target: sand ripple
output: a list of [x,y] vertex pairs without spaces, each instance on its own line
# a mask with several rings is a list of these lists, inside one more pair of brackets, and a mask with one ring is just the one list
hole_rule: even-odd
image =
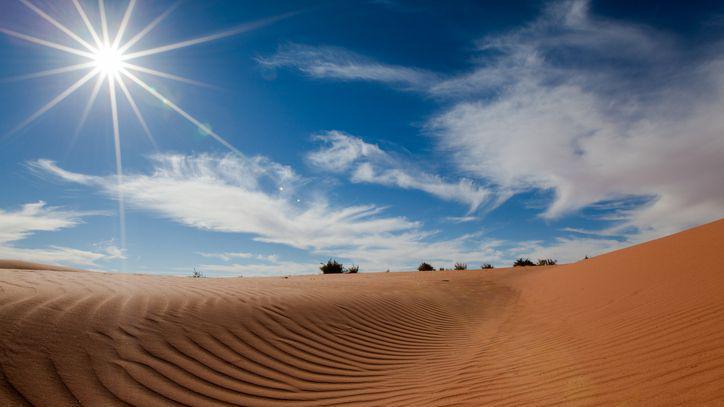
[[523,270],[371,274],[254,279],[199,279],[83,272],[0,270],[0,405],[70,406],[75,405],[203,406],[222,405],[423,405],[618,404],[724,404],[724,254],[724,220],[680,234],[571,265]]

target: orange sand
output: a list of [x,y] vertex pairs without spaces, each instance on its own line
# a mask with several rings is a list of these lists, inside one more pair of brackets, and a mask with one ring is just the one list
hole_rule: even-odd
[[0,266],[22,270],[0,270],[0,405],[86,406],[137,405],[145,406],[282,405],[474,405],[621,404],[636,405],[707,404],[724,405],[724,219],[679,234],[569,265],[488,271],[460,271],[311,276],[290,278],[198,279],[155,276],[47,271],[48,267],[3,261]]

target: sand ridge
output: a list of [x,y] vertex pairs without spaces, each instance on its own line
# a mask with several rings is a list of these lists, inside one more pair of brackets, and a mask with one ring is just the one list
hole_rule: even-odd
[[282,278],[202,279],[112,273],[0,270],[0,405],[140,405],[144,406],[271,405],[463,405],[634,404],[724,404],[724,265],[724,219],[662,239],[569,265],[511,270],[395,273],[370,273]]
[[50,265],[38,263],[16,260],[8,260],[0,259],[0,269],[22,270],[26,270],[30,271],[35,270],[66,271],[73,272],[84,272],[85,270],[73,268],[54,265]]

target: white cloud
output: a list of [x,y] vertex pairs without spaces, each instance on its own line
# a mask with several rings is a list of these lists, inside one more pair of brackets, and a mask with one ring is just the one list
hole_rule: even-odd
[[230,252],[216,253],[200,252],[196,252],[203,257],[219,259],[225,261],[229,261],[235,258],[245,259],[254,257],[254,255],[250,253],[242,252]]
[[24,204],[19,210],[13,211],[0,210],[0,258],[21,260],[44,263],[51,263],[86,266],[96,266],[95,261],[119,258],[120,254],[109,246],[104,249],[105,253],[82,250],[59,246],[51,246],[47,248],[36,248],[32,249],[17,247],[15,243],[27,238],[36,232],[47,231],[56,231],[73,227],[81,223],[83,217],[98,214],[97,212],[81,212],[67,211],[54,207],[48,207],[44,202],[40,202]]
[[416,90],[422,88],[426,88],[438,81],[437,75],[426,70],[379,63],[373,60],[341,48],[331,47],[318,47],[295,44],[280,46],[276,53],[269,57],[260,57],[256,60],[263,66],[269,68],[287,67],[296,69],[308,76],[314,77],[349,81],[353,80],[374,81]]
[[[296,202],[298,178],[291,169],[260,157],[249,158],[231,155],[221,156],[206,155],[186,156],[168,154],[153,156],[154,168],[152,174],[127,174],[121,187],[127,203],[131,206],[149,210],[188,226],[215,231],[254,234],[259,241],[286,244],[293,247],[307,249],[344,245],[356,239],[369,239],[382,238],[386,234],[413,228],[418,225],[400,217],[377,217],[381,209],[370,205],[333,209],[321,198],[304,199],[304,204]],[[118,187],[111,176],[101,177],[85,176],[84,184],[98,186],[110,197],[115,197]],[[78,182],[78,174],[68,173],[49,161],[39,160],[32,165],[72,182]]]
[[724,57],[719,50],[706,50],[698,55],[680,49],[665,34],[643,27],[591,16],[586,1],[555,3],[536,21],[523,29],[481,41],[481,50],[496,50],[501,55],[469,74],[439,85],[450,91],[455,88],[494,93],[495,97],[461,102],[433,119],[430,124],[444,150],[451,152],[459,168],[506,189],[518,191],[534,188],[554,190],[555,199],[542,215],[553,218],[605,200],[627,199],[633,196],[652,197],[648,204],[618,212],[625,221],[615,229],[620,232],[634,228],[639,231],[638,240],[673,232],[720,217],[724,211],[724,183],[719,179],[724,172],[724,115]]
[[127,259],[125,252],[125,250],[117,246],[114,239],[109,239],[93,244],[93,247],[102,252],[105,253],[104,260],[123,260]]
[[0,209],[0,244],[3,244],[24,239],[34,232],[39,231],[53,231],[76,226],[80,221],[82,214],[68,211],[63,211],[57,208],[50,207],[46,207],[45,202],[39,201],[40,202],[25,204],[18,211],[10,212]]
[[413,189],[422,191],[444,200],[458,202],[468,205],[470,213],[476,210],[489,198],[490,194],[486,188],[478,186],[469,179],[462,179],[457,182],[450,182],[440,177],[417,168],[413,163],[384,151],[376,145],[367,143],[359,138],[340,131],[333,130],[314,136],[325,145],[319,149],[308,154],[307,158],[312,165],[332,172],[349,172],[351,182],[378,184],[405,189]]
[[[551,2],[534,22],[511,32],[489,36],[478,42],[477,66],[469,72],[447,77],[414,68],[388,65],[336,48],[294,46],[283,48],[270,59],[274,66],[288,66],[319,78],[364,80],[405,86],[431,96],[444,98],[452,105],[430,119],[428,129],[438,141],[443,157],[452,157],[455,167],[496,191],[498,204],[516,193],[536,189],[553,191],[554,199],[541,216],[551,219],[606,201],[628,200],[634,197],[648,197],[647,203],[611,214],[620,224],[603,232],[609,234],[624,234],[637,241],[653,238],[721,217],[724,212],[724,159],[724,55],[722,42],[711,42],[685,48],[676,37],[640,24],[633,24],[592,15],[588,0]],[[363,166],[357,172],[357,180],[371,179],[392,184],[403,184],[410,181],[400,174]],[[359,74],[372,66],[393,74]]]
[[252,259],[261,260],[269,262],[276,262],[279,260],[278,255],[273,254],[269,255],[259,254],[255,254],[244,252],[223,252],[219,253],[201,252],[196,253],[202,257],[219,259],[227,262],[236,259]]
[[314,165],[320,168],[331,171],[346,171],[356,161],[360,159],[377,160],[387,160],[389,156],[376,145],[370,144],[357,137],[345,133],[340,131],[332,130],[314,136],[315,140],[321,141],[325,146],[317,151],[311,152],[307,155],[308,160]]
[[114,245],[109,245],[104,248],[104,250],[106,254],[106,259],[126,259],[126,257],[124,253],[124,250]]
[[[282,260],[275,254],[267,255],[242,252],[232,253],[227,252],[221,253],[216,253],[198,252],[202,257],[219,259],[227,263],[223,264],[201,264],[197,266],[197,269],[207,275],[226,276],[232,275],[253,276],[290,275],[307,274],[315,274],[319,272],[319,264],[315,263]],[[228,263],[233,260],[241,260],[245,263]]]
[[278,261],[270,263],[228,264],[203,264],[198,267],[199,271],[210,274],[252,276],[293,275],[314,274],[319,273],[319,264],[287,261]]
[[445,220],[449,222],[456,223],[463,223],[476,221],[481,219],[480,218],[476,216],[462,216],[458,217],[452,216],[450,217],[446,217]]
[[[409,268],[424,259],[446,262],[473,260],[482,256],[501,257],[490,249],[495,242],[481,243],[479,237],[467,236],[450,239],[439,238],[436,231],[424,231],[420,223],[401,217],[382,216],[382,208],[371,205],[343,207],[335,207],[319,196],[297,202],[296,196],[304,192],[298,187],[306,183],[289,168],[260,157],[250,158],[234,155],[219,156],[206,154],[188,156],[165,154],[153,156],[153,170],[147,174],[125,174],[122,187],[127,206],[153,212],[190,227],[219,232],[251,234],[258,241],[283,244],[308,251],[312,255],[325,258],[329,256],[360,264],[366,271]],[[73,173],[62,169],[51,161],[41,160],[29,164],[34,168],[65,180],[99,188],[112,200],[118,196],[115,176],[93,176]],[[236,258],[244,258],[247,254],[205,253],[201,256],[231,261]],[[255,256],[255,258],[269,263],[281,263],[277,256]],[[232,267],[237,271],[251,272],[253,265],[242,264]],[[284,269],[279,265],[267,264],[258,270]],[[229,269],[232,265],[216,265],[216,270]]]
[[485,238],[477,235],[466,235],[451,239],[440,239],[436,240],[424,239],[419,236],[401,236],[392,239],[385,245],[362,245],[341,250],[331,254],[350,259],[365,259],[359,263],[362,271],[403,270],[414,270],[422,260],[430,263],[437,268],[440,267],[451,268],[454,262],[461,262],[468,263],[471,268],[478,268],[482,262],[500,264],[509,257],[503,249],[503,241]]

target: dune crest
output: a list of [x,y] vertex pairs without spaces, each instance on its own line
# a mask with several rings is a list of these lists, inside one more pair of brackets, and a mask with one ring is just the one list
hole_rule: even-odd
[[86,271],[79,269],[61,266],[44,264],[24,261],[18,260],[8,260],[0,259],[0,270],[4,269],[19,270],[30,270],[28,271],[36,270],[59,271],[81,272]]
[[434,406],[549,404],[709,404],[724,403],[724,219],[679,234],[569,265],[511,270],[386,273],[250,279],[199,279],[110,273],[0,270],[0,405],[72,406],[77,405],[207,406],[212,405],[340,405],[345,404]]

